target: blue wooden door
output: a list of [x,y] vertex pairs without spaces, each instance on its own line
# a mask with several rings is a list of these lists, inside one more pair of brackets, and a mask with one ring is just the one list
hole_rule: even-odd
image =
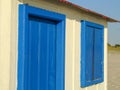
[[29,36],[28,45],[28,50],[27,55],[28,53],[28,59],[26,64],[27,66],[25,73],[26,71],[26,78],[24,80],[26,81],[25,86],[26,89],[24,90],[57,90],[55,89],[56,83],[56,53],[55,55],[56,47],[56,22],[48,20],[42,19],[35,17],[31,16],[30,18],[29,16],[29,33],[28,38]]
[[100,83],[104,81],[104,63],[103,65],[104,59],[104,26],[102,25],[87,21],[83,20],[82,21],[82,26],[81,37],[82,35],[81,40],[81,51],[82,49],[81,54],[81,87],[85,87],[95,84]]
[[86,69],[87,67],[86,72],[86,82],[91,82],[93,78],[92,76],[93,72],[90,70],[94,69],[92,68],[93,64],[93,52],[92,54],[94,47],[93,46],[94,40],[93,42],[94,35],[93,37],[94,31],[93,33],[94,29],[91,27],[86,27],[87,31],[86,29],[86,43],[87,43],[85,47],[87,51],[86,51],[85,55],[86,53]]
[[19,25],[19,44],[18,61],[19,59],[18,66],[18,90],[64,90],[64,57],[65,35],[65,16],[61,14],[56,13],[47,11],[42,9],[37,8],[25,5],[20,5]]

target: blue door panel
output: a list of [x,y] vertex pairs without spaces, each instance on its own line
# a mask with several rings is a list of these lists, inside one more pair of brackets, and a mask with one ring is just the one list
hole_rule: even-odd
[[94,29],[91,27],[87,26],[86,29],[86,62],[85,60],[86,64],[86,82],[91,82],[92,80],[92,76],[93,72],[91,72],[93,68],[92,69],[93,61],[93,45],[94,41],[93,43],[93,37]]
[[95,29],[95,34],[94,47],[94,80],[98,80],[102,79],[103,71],[103,30],[101,29]]
[[48,59],[49,63],[49,67],[48,65],[49,70],[48,75],[49,75],[48,80],[48,90],[56,90],[56,29],[55,31],[56,27],[55,25],[48,24],[48,41],[49,39],[48,43],[49,47],[48,45],[49,51],[48,50],[49,54],[48,55],[49,59],[48,57],[49,61]]
[[103,82],[104,78],[104,66],[103,62],[104,58],[104,26],[99,24],[94,23],[87,21],[82,20],[81,22],[82,22],[81,40],[81,51],[82,49],[81,54],[81,87],[84,87],[99,83]]
[[47,90],[48,86],[47,87],[48,77],[48,52],[47,54],[48,49],[47,44],[48,40],[47,31],[47,24],[45,23],[41,23],[40,27],[41,25],[41,35],[40,33],[41,37],[40,35],[41,39],[40,46],[41,44],[40,49],[40,89],[43,90]]
[[20,5],[19,6],[19,32],[18,55],[18,85],[17,90],[64,90],[64,70],[65,50],[65,15],[53,12],[38,8],[27,5],[22,4]]
[[38,34],[39,30],[39,23],[37,21],[33,20],[29,20],[29,43],[28,41],[29,45],[28,48],[29,46],[29,53],[28,51],[29,56],[28,65],[28,75],[27,73],[28,77],[28,89],[31,90],[36,89],[37,90],[38,85],[37,81],[38,83],[38,76],[39,78],[38,74],[39,66],[38,60],[39,62],[39,57],[38,57],[39,55],[38,51],[39,52],[38,46],[39,48],[38,44],[39,46],[38,42],[39,44],[39,32]]
[[26,83],[27,89],[25,90],[55,90],[56,81],[55,83],[56,77],[56,72],[55,67],[56,69],[55,63],[56,65],[55,60],[56,60],[55,58],[56,40],[56,27],[55,23],[48,21],[45,20],[45,21],[38,18],[30,17],[29,22],[29,38],[28,45],[29,49],[28,53],[29,59],[27,61],[27,68],[28,68],[26,72],[28,72],[27,75],[27,77],[25,81],[27,81]]

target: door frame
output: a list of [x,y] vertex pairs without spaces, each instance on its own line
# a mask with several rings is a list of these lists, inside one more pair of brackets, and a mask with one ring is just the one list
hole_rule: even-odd
[[66,16],[62,14],[57,13],[42,9],[31,6],[24,4],[20,4],[19,7],[19,22],[18,39],[18,71],[17,80],[18,78],[17,84],[18,82],[17,90],[24,90],[24,77],[25,79],[24,71],[26,67],[26,63],[27,57],[26,51],[28,50],[26,41],[29,39],[28,36],[29,28],[28,30],[29,22],[28,24],[29,17],[30,15],[35,16],[46,19],[52,20],[58,22],[56,25],[57,27],[57,31],[56,52],[56,90],[64,90],[64,80],[65,74],[64,76],[65,70],[64,71],[65,67],[65,22]]

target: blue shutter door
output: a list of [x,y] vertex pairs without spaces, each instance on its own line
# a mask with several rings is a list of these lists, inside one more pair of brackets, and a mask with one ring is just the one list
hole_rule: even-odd
[[104,28],[99,28],[101,29],[97,28],[99,29],[95,28],[95,34],[94,47],[94,80],[97,81],[95,80],[100,80],[100,82],[103,81],[103,61],[104,57],[103,59],[104,53],[104,48],[103,50],[104,45],[103,41],[104,43],[103,39],[104,35],[103,32],[104,34],[103,29]]
[[56,90],[56,81],[55,83],[56,77],[56,61],[55,57],[56,41],[56,23],[52,21],[40,19],[36,17],[32,17],[32,15],[29,19],[29,35],[28,48],[29,46],[28,57],[29,59],[27,61],[27,69],[26,69],[28,73],[26,73],[27,78],[25,78],[26,84],[26,89],[24,90]]
[[85,54],[86,58],[85,60],[86,64],[86,72],[85,70],[86,74],[86,83],[90,83],[91,82],[93,78],[92,77],[93,72],[92,71],[93,67],[92,69],[93,63],[93,50],[94,46],[93,48],[94,40],[93,42],[94,35],[93,37],[94,31],[94,29],[92,27],[88,26],[86,26],[86,46],[85,44],[86,52],[86,56]]
[[82,49],[81,54],[81,87],[85,87],[88,86],[102,82],[103,82],[103,77],[104,71],[103,73],[104,67],[103,63],[104,57],[104,39],[103,41],[104,35],[104,27],[101,25],[86,21],[83,20],[82,23],[81,40],[82,38],[81,43],[81,51]]
[[19,31],[18,54],[18,85],[17,90],[64,90],[64,70],[65,50],[65,15],[49,11],[43,9],[37,8],[27,5],[22,4],[20,5],[19,6]]
[[49,32],[48,33],[48,37],[49,41],[48,42],[48,49],[49,47],[48,51],[49,49],[48,54],[48,58],[49,56],[48,61],[49,61],[48,64],[49,64],[48,67],[49,71],[48,72],[49,77],[48,78],[48,90],[56,90],[56,25],[54,24],[48,24],[48,28]]
[[[27,89],[25,90],[33,90],[35,88],[36,90],[38,86],[37,81],[38,83],[38,76],[39,78],[38,74],[39,76],[38,70],[39,72],[39,62],[38,64],[39,60],[38,61],[39,57],[38,59],[39,54],[38,56],[39,48],[38,49],[39,45],[38,42],[39,44],[39,32],[38,34],[39,30],[39,23],[33,19],[32,21],[30,18],[29,23],[29,32],[28,36],[29,40],[27,43],[28,43],[28,49],[29,47],[28,51],[27,55],[28,53],[28,59],[26,64],[27,66],[27,71],[25,71],[29,73],[26,73],[27,79],[26,77],[27,81],[26,79],[27,82],[26,83]],[[35,86],[37,87],[34,87]]]

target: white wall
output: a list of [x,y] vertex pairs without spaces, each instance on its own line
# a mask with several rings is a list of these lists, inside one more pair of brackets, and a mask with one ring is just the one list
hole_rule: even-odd
[[[94,15],[86,13],[82,11],[79,11],[76,9],[71,8],[65,5],[61,5],[57,3],[55,4],[47,2],[43,0],[38,0],[40,1],[34,0],[24,0],[23,2],[26,3],[33,6],[42,8],[47,10],[54,11],[60,13],[65,14],[67,18],[66,19],[66,39],[65,66],[65,90],[107,90],[107,26],[106,21],[101,18],[97,17]],[[18,40],[18,4],[21,3],[23,3],[21,1],[13,0],[0,0],[0,90],[16,90],[17,84],[17,56],[18,50],[17,52]],[[80,88],[80,72],[81,48],[80,50],[81,41],[80,43],[81,37],[81,31],[80,26],[81,28],[80,20],[86,20],[102,24],[105,26],[105,37],[104,35],[105,44],[104,42],[105,50],[104,60],[105,66],[104,64],[105,81],[102,83],[85,88],[84,89]]]
[[[0,0],[0,90],[9,90],[9,85],[10,73],[9,75],[10,71],[10,31],[9,31],[11,27],[10,23],[11,21],[11,1],[9,0]],[[6,6],[8,7],[5,7]]]

